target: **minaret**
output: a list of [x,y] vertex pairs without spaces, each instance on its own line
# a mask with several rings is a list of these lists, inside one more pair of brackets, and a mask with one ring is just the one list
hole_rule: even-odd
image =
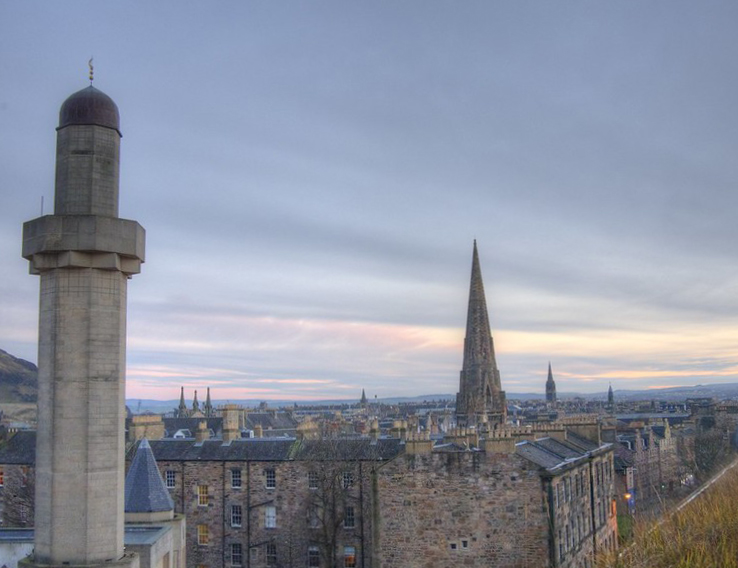
[[204,413],[206,417],[210,417],[214,416],[213,408],[211,402],[210,391],[210,387],[207,387],[207,391],[206,400],[204,406]]
[[184,418],[188,416],[187,408],[185,400],[184,392],[184,388],[182,385],[181,390],[180,400],[178,408],[178,413],[177,418]]
[[557,402],[556,387],[555,382],[553,378],[551,364],[549,361],[548,370],[548,376],[546,384],[546,403],[552,407],[555,407]]
[[46,215],[24,224],[22,256],[30,262],[30,273],[40,276],[38,376],[38,423],[36,453],[35,540],[34,557],[26,561],[38,565],[96,566],[104,563],[132,561],[130,555],[123,556],[124,490],[124,444],[127,280],[139,271],[144,258],[145,231],[137,222],[118,218],[119,153],[120,135],[118,107],[107,95],[90,86],[70,96],[61,107],[57,137],[54,215]]
[[495,357],[493,341],[491,335],[486,302],[476,243],[475,239],[473,250],[473,256],[463,364],[460,376],[460,387],[456,403],[457,425],[462,426],[480,426],[486,421],[490,427],[505,423],[507,414],[505,394],[501,389],[500,376]]

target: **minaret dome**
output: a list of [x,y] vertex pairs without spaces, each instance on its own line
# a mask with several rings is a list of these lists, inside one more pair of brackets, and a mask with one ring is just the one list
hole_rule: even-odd
[[114,101],[106,94],[92,86],[88,86],[68,97],[61,106],[58,130],[70,125],[91,125],[107,127],[116,130],[120,135],[120,118],[118,108]]

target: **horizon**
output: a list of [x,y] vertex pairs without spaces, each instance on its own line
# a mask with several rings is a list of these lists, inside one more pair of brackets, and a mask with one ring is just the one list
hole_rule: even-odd
[[53,205],[55,138],[59,107],[69,95],[87,86],[87,62],[94,54],[95,86],[116,101],[121,113],[121,217],[139,221],[147,231],[147,261],[128,289],[127,396],[138,398],[205,387],[243,393],[242,398],[312,400],[348,396],[363,389],[385,398],[459,390],[473,238],[477,241],[503,391],[542,392],[550,360],[558,391],[597,392],[608,389],[657,389],[703,383],[738,383],[738,294],[736,161],[738,118],[728,111],[738,92],[734,58],[738,7],[731,2],[647,4],[628,2],[602,6],[470,2],[452,6],[438,2],[356,5],[328,1],[313,6],[225,3],[219,11],[197,4],[146,6],[145,12],[125,5],[13,3],[3,5],[0,113],[0,179],[5,205],[0,212],[0,343],[17,357],[36,362],[39,288],[20,255],[20,226]]

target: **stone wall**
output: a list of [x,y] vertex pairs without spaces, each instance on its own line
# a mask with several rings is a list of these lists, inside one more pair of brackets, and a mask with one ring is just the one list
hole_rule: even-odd
[[377,533],[378,566],[445,568],[449,566],[543,567],[549,565],[548,503],[537,468],[514,454],[488,454],[484,452],[436,452],[424,455],[403,455],[377,469],[375,492],[379,514]]

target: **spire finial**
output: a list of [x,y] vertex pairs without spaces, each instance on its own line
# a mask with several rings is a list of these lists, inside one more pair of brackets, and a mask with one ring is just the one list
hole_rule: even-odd
[[91,57],[88,62],[89,72],[89,76],[90,84],[92,85],[94,78],[93,57]]

